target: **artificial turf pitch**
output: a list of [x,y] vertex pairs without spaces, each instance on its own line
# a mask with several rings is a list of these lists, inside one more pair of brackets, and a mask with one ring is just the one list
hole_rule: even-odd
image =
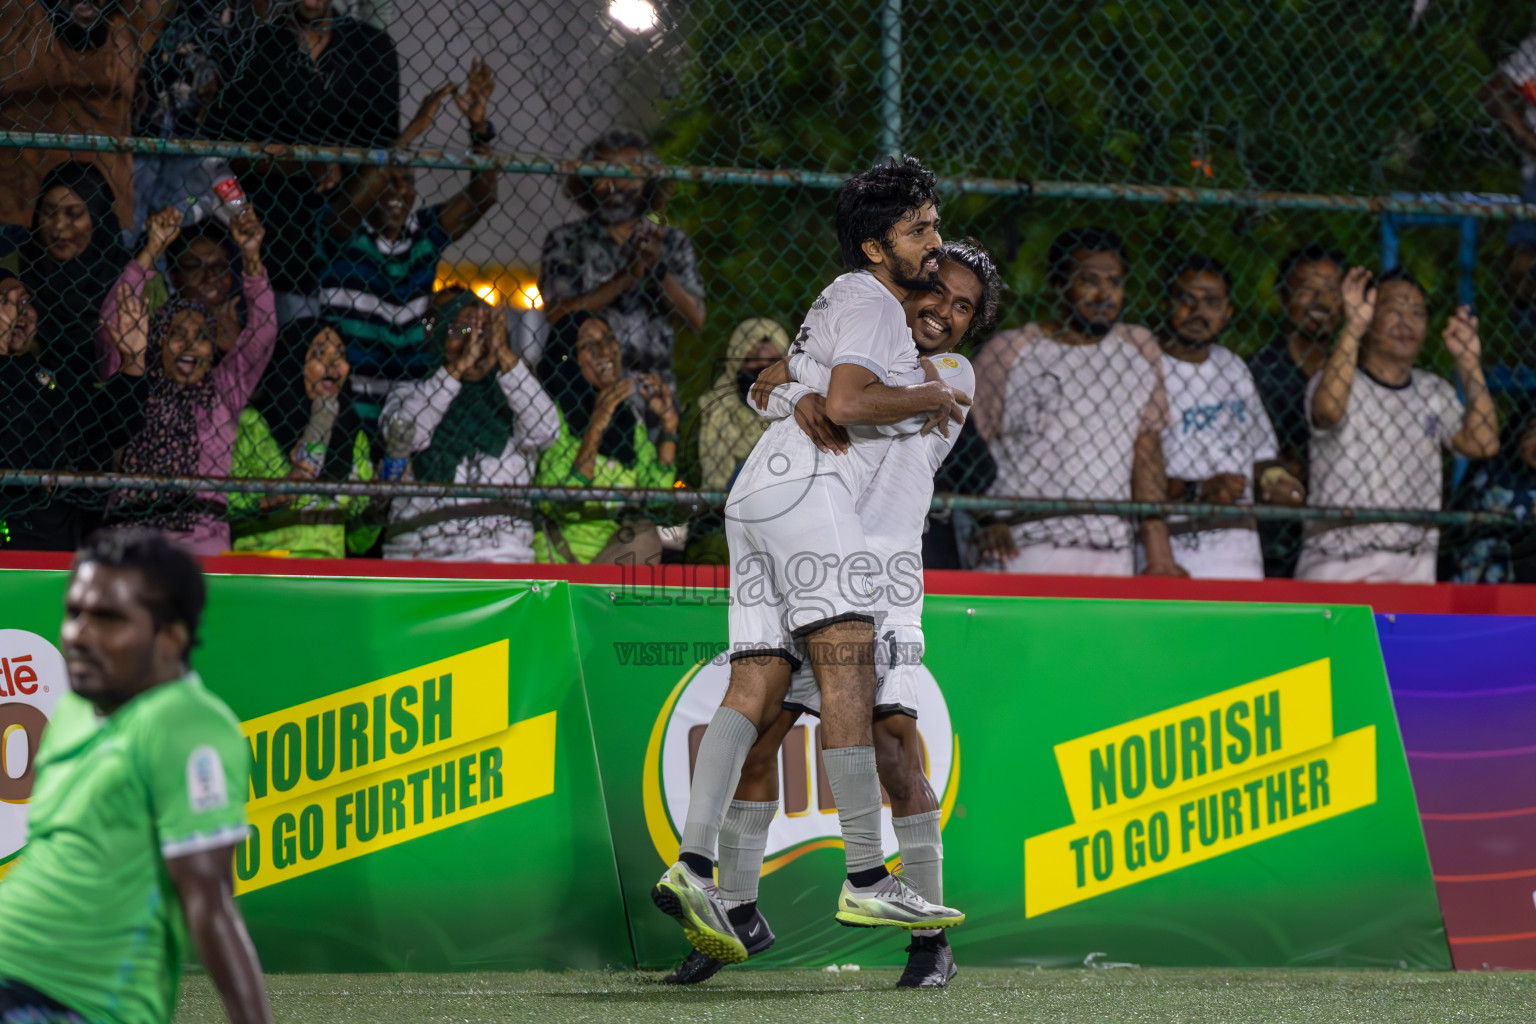
[[[1471,973],[1313,969],[965,969],[945,991],[895,991],[895,969],[833,974],[808,970],[726,972],[700,987],[682,990],[657,984],[660,972],[609,972],[350,975],[269,975],[267,984],[279,1024],[478,1024],[482,1022],[681,1022],[717,1024],[734,1021],[898,1024],[907,1021],[1015,1020],[1037,1022],[1130,1021],[1143,1022],[1255,1022],[1301,1024],[1316,1022],[1522,1022],[1536,1022],[1536,973],[1496,972]],[[191,976],[184,985],[176,1024],[220,1024],[226,1018],[206,976]]]

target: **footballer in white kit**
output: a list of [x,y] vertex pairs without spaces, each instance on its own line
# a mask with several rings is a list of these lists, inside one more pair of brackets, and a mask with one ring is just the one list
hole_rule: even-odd
[[[834,916],[843,924],[913,929],[953,927],[965,919],[959,911],[930,903],[886,869],[880,835],[880,793],[869,715],[874,683],[874,590],[856,507],[893,437],[873,428],[919,415],[948,424],[971,399],[938,380],[924,382],[902,303],[913,291],[930,289],[938,282],[940,245],[936,178],[913,158],[884,162],[848,179],[837,193],[836,229],[843,262],[847,270],[816,299],[792,348],[829,369],[824,416],[847,432],[847,455],[831,460],[793,422],[771,426],[758,441],[732,488],[725,509],[731,558],[730,681],[697,751],[678,857],[652,889],[653,903],[680,924],[694,950],[730,964],[748,957],[713,881],[720,828],[749,750],[780,715],[792,671],[808,659],[821,686],[823,709],[822,764],[837,806],[847,871]],[[915,383],[892,386],[887,381],[910,379]]]
[[[877,642],[873,733],[880,779],[888,792],[905,878],[928,902],[942,903],[942,850],[939,803],[923,769],[922,741],[916,726],[924,641],[922,630],[923,585],[921,548],[936,472],[958,440],[959,429],[931,430],[932,422],[917,418],[883,429],[895,437],[856,508],[864,532],[874,589]],[[780,745],[803,711],[819,715],[822,696],[809,665],[796,669],[782,714],[751,749],[720,834],[719,890],[734,928],[751,956],[767,950],[775,939],[757,905],[757,889],[770,825],[780,812],[776,759]],[[995,313],[1000,282],[990,255],[977,242],[946,242],[941,253],[939,282],[931,292],[911,294],[904,304],[913,337],[926,358],[925,372],[970,395],[976,383],[970,362],[952,351],[962,339],[987,330]],[[761,413],[784,424],[798,420],[822,448],[842,454],[847,446],[821,414],[829,371],[802,352],[762,373],[752,395]],[[956,973],[953,954],[942,930],[914,930],[907,966],[896,987],[943,987]],[[695,950],[664,981],[691,985],[709,978],[724,965],[718,960]]]
[[[868,549],[855,507],[894,438],[890,432],[873,426],[848,425],[849,451],[837,457],[822,453],[791,417],[774,422],[756,444],[733,484],[725,510],[725,530],[731,556],[730,650],[732,659],[772,652],[798,668],[803,660],[799,639],[830,623],[858,618],[874,624],[872,584],[851,557]],[[881,380],[900,385],[922,382],[923,375],[901,303],[868,271],[840,275],[814,302],[792,346],[791,354],[826,367],[827,381],[834,366],[848,362],[866,368]]]

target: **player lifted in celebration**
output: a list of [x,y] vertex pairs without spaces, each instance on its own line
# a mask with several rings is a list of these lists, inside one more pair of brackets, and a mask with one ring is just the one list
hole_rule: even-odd
[[188,665],[205,599],[204,579],[194,559],[156,532],[133,530],[95,535],[77,555],[67,588],[61,638],[72,692],[61,696],[37,753],[28,842],[14,869],[0,883],[0,1021],[34,1024],[169,1024],[175,1011],[178,974],[189,936],[235,1024],[270,1024],[272,1017],[259,964],[233,897],[233,849],[246,835],[247,747],[237,719]]
[[846,272],[824,290],[811,307],[793,348],[831,370],[824,404],[828,418],[848,430],[847,454],[827,455],[789,418],[767,429],[739,473],[726,505],[726,531],[731,554],[732,596],[729,616],[731,673],[726,694],[698,749],[679,861],[669,867],[651,893],[658,907],[679,921],[694,948],[730,964],[747,958],[712,881],[718,833],[748,751],[780,713],[793,670],[809,659],[822,697],[824,766],[838,810],[848,875],[838,899],[837,919],[845,924],[910,928],[949,927],[964,920],[959,912],[930,903],[885,869],[880,834],[881,804],[870,721],[875,691],[873,587],[856,506],[894,437],[877,429],[918,415],[938,419],[945,435],[969,399],[941,381],[925,381],[901,302],[914,290],[927,290],[937,281],[940,240],[935,177],[911,157],[855,175],[837,193],[836,229]]
[[[943,903],[940,806],[923,769],[922,742],[917,729],[917,682],[923,650],[921,541],[933,491],[934,476],[960,434],[920,433],[921,419],[896,427],[907,430],[891,447],[857,507],[870,556],[881,565],[876,686],[873,731],[879,777],[889,796],[904,876],[930,903]],[[775,940],[757,905],[758,885],[770,826],[779,810],[777,758],[780,745],[803,711],[817,715],[821,700],[807,666],[795,671],[782,714],[751,749],[719,836],[719,888],[729,918],[751,956],[766,951]],[[969,395],[975,376],[968,360],[952,352],[964,340],[986,334],[995,315],[1000,284],[992,259],[979,242],[945,242],[941,253],[939,285],[929,291],[913,291],[904,304],[915,342],[939,378]],[[824,450],[841,451],[847,439],[824,415],[824,398],[814,388],[826,386],[828,371],[803,354],[764,370],[752,394],[758,408],[774,419],[793,416]],[[915,930],[907,964],[897,987],[941,987],[956,974],[953,955],[942,929]],[[692,985],[713,976],[723,964],[695,950],[664,981]]]

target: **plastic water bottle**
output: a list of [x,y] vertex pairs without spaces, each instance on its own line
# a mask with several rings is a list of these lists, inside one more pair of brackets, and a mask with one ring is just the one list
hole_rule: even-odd
[[231,220],[249,207],[249,202],[237,178],[225,159],[210,156],[199,163],[196,170],[185,175],[183,182],[188,197],[178,205],[182,213],[184,225],[196,225],[211,216],[227,227]]
[[385,449],[385,456],[382,461],[380,476],[385,481],[404,481],[408,474],[413,441],[410,424],[397,419],[382,424],[382,430]]

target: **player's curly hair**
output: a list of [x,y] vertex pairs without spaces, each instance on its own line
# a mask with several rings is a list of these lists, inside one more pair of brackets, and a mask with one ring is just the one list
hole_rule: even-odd
[[862,248],[863,243],[872,239],[888,246],[892,230],[897,223],[928,204],[939,206],[935,175],[913,157],[891,158],[847,179],[836,194],[836,230],[844,265],[849,270],[860,270],[872,264]]
[[98,531],[87,538],[75,555],[72,568],[76,570],[90,562],[112,569],[135,570],[143,579],[142,604],[149,611],[156,630],[178,621],[186,627],[188,640],[182,656],[189,659],[191,650],[198,644],[197,633],[206,602],[206,584],[199,564],[187,551],[154,529],[135,527]]
[[[627,129],[615,128],[604,132],[585,147],[579,158],[584,162],[602,162],[626,149],[634,149],[640,152],[639,166],[664,166],[645,136]],[[596,178],[570,174],[564,184],[564,193],[588,214],[597,208],[598,202],[592,190]],[[662,178],[646,178],[644,193],[644,207],[646,213],[663,211],[672,191],[672,182]]]
[[962,343],[969,342],[990,331],[996,317],[1002,284],[992,256],[982,243],[971,236],[961,240],[945,242],[941,250],[940,263],[950,261],[965,268],[975,275],[981,286],[980,304],[965,335],[961,339]]

